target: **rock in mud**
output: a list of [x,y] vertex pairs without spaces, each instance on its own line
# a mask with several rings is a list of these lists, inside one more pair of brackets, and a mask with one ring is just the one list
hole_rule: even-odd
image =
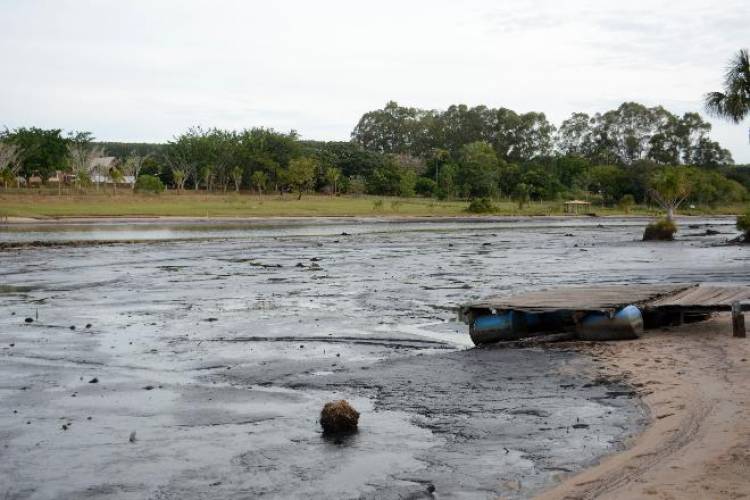
[[25,318],[25,322],[28,323],[33,323],[34,321],[34,319],[30,317],[26,317],[28,318]]
[[359,414],[346,400],[339,400],[337,401],[329,402],[325,404],[320,417],[320,423],[324,432],[330,434],[355,432],[357,430]]

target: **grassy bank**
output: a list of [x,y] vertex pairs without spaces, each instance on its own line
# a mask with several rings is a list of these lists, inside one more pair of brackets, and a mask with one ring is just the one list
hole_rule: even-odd
[[[466,210],[468,203],[461,201],[442,201],[420,198],[401,198],[366,196],[345,196],[305,195],[300,201],[293,196],[266,195],[262,197],[248,193],[208,193],[187,191],[182,193],[169,192],[158,195],[140,195],[127,191],[114,195],[110,192],[94,192],[83,194],[64,194],[60,196],[53,192],[36,191],[0,192],[0,217],[131,216],[233,217],[314,216],[471,216]],[[562,202],[531,202],[521,211],[514,202],[495,201],[495,215],[564,215]],[[713,208],[701,207],[679,211],[685,215],[713,215],[742,213],[743,207],[737,204]],[[599,215],[617,215],[625,213],[613,207],[592,206],[588,211]],[[658,211],[653,208],[638,206],[629,211],[630,215],[658,215]]]

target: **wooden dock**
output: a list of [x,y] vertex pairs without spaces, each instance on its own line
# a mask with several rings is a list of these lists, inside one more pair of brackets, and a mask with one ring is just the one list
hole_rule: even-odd
[[[476,344],[508,339],[512,340],[543,331],[581,331],[581,325],[595,317],[606,319],[597,323],[600,338],[605,339],[607,330],[606,317],[613,322],[609,325],[613,331],[624,324],[616,322],[617,315],[630,306],[637,308],[641,315],[640,324],[632,323],[635,330],[704,319],[714,312],[735,310],[740,312],[750,310],[750,286],[685,283],[681,284],[647,284],[579,286],[533,291],[511,296],[497,296],[461,306],[458,311],[460,319],[470,325],[470,332]],[[479,332],[491,318],[503,318],[502,327],[487,327],[489,331]],[[534,322],[537,331],[529,330],[530,320]],[[627,321],[636,321],[632,317]]]

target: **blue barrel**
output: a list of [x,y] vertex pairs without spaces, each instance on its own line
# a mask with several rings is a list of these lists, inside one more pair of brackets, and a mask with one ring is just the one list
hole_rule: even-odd
[[584,317],[578,325],[578,334],[581,339],[586,340],[598,341],[615,340],[628,340],[638,338],[643,332],[643,318],[641,312],[636,306],[628,305],[611,316],[605,313],[590,313]]
[[517,340],[526,336],[528,332],[524,313],[512,311],[477,317],[470,326],[470,336],[475,345],[485,344],[497,342],[505,340]]

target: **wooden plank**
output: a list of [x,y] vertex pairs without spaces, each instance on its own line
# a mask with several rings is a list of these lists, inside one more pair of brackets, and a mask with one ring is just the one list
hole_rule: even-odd
[[480,302],[466,305],[464,309],[516,310],[534,312],[557,310],[582,311],[607,311],[616,310],[626,305],[642,305],[661,298],[678,293],[697,286],[693,284],[652,285],[635,284],[631,285],[615,285],[560,288],[530,292],[509,297],[491,297]]
[[674,294],[653,301],[646,305],[650,308],[691,308],[695,309],[708,308],[714,310],[730,310],[733,303],[750,302],[750,287],[744,286],[726,286],[700,285],[700,286],[687,289]]

